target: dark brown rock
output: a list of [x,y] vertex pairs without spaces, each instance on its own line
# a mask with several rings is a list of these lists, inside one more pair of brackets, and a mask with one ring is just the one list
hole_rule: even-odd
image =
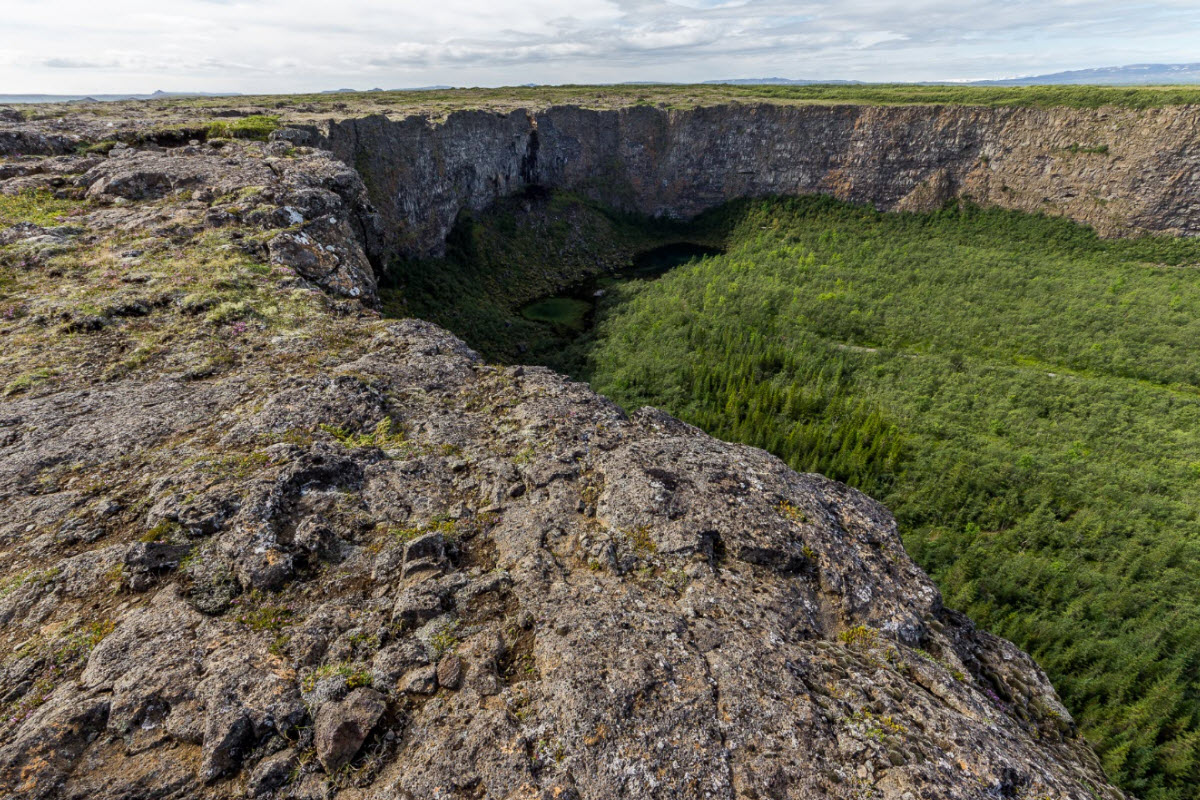
[[386,704],[379,692],[363,687],[353,691],[342,701],[324,703],[317,715],[314,732],[314,744],[318,759],[327,773],[333,773],[351,761],[386,710]]
[[463,675],[463,662],[457,655],[450,654],[443,657],[437,665],[437,682],[440,687],[452,690],[458,689],[462,681]]

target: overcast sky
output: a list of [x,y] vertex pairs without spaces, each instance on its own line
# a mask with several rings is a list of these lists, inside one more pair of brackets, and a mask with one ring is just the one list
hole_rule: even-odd
[[859,0],[792,2],[781,0],[397,0],[0,0],[0,93],[102,93],[168,91],[282,92],[342,88],[398,88],[437,84],[471,86],[635,80],[684,81],[739,77],[840,78],[876,81],[990,78],[1132,63],[1200,61],[1200,0]]

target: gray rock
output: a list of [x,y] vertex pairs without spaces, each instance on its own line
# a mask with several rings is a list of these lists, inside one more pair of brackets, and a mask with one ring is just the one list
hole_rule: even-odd
[[397,685],[398,691],[409,694],[426,695],[434,693],[438,686],[438,668],[434,666],[424,666],[410,670],[400,679]]
[[265,797],[286,784],[293,772],[298,768],[300,763],[298,755],[294,749],[289,748],[264,759],[253,769],[247,782],[247,796],[252,798]]
[[404,548],[404,558],[405,562],[421,559],[428,559],[436,562],[445,559],[445,544],[443,534],[436,532],[431,532],[419,536],[406,544]]

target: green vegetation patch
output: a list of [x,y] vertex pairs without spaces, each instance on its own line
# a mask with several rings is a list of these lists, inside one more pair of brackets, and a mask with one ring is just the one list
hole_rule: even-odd
[[21,223],[30,223],[45,227],[63,224],[66,216],[86,207],[83,202],[58,198],[50,190],[36,189],[29,189],[13,195],[0,194],[0,229]]
[[929,104],[1001,107],[1015,106],[1047,108],[1051,107],[1096,108],[1109,106],[1139,109],[1200,103],[1200,86],[1119,87],[1076,85],[1053,85],[1018,87],[960,86],[922,86],[903,84],[875,84],[871,85],[751,86],[738,87],[745,95],[770,100],[891,105]]
[[[245,109],[275,108],[279,114],[309,119],[315,114],[344,116],[383,113],[391,115],[426,114],[438,119],[460,109],[482,109],[503,112],[519,108],[541,109],[551,105],[577,105],[585,108],[608,109],[647,105],[672,108],[691,108],[735,102],[765,102],[785,104],[951,105],[1097,108],[1107,106],[1137,109],[1200,104],[1200,87],[1189,85],[1157,86],[1119,86],[1055,85],[1030,87],[890,84],[778,86],[764,85],[665,84],[661,85],[577,85],[451,89],[419,91],[367,92],[348,94],[284,95],[230,98],[174,98],[153,103],[152,108],[186,117],[202,117],[206,111],[235,107]],[[128,116],[132,105],[122,103],[107,103],[86,107],[88,112],[100,116]]]
[[583,330],[592,304],[581,298],[564,296],[564,287],[580,286],[581,282],[632,268],[637,255],[686,238],[706,241],[721,234],[667,220],[654,220],[613,212],[582,196],[562,192],[542,196],[536,193],[502,200],[482,213],[463,212],[448,239],[445,258],[396,261],[379,289],[385,314],[398,317],[413,316],[439,323],[465,338],[491,360],[548,363],[565,372],[581,365],[586,344],[571,341]]
[[271,133],[280,127],[280,116],[252,115],[246,117],[228,120],[218,120],[209,123],[206,130],[208,138],[228,138],[266,141]]

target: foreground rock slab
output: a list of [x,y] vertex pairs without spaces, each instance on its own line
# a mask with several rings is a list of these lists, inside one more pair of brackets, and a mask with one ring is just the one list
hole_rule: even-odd
[[[258,370],[253,390],[239,374],[203,383],[128,385],[99,409],[84,395],[64,394],[6,403],[24,433],[4,448],[0,477],[10,558],[43,564],[44,578],[27,582],[0,600],[7,632],[16,640],[80,617],[111,621],[78,677],[65,677],[26,718],[10,721],[0,751],[0,775],[10,797],[181,795],[227,797],[252,784],[285,798],[317,776],[324,792],[352,797],[435,796],[450,791],[497,797],[738,797],[879,796],[974,797],[983,795],[1115,796],[1044,676],[1026,655],[942,607],[936,589],[904,553],[888,512],[863,495],[819,476],[797,474],[761,450],[721,443],[653,409],[629,417],[603,399],[544,370],[487,367],[453,337],[423,322],[376,326],[356,357],[307,378]],[[142,512],[67,546],[52,533],[72,518],[94,518],[110,491],[37,493],[37,464],[64,451],[87,471],[131,454],[144,461]],[[148,587],[97,590],[158,519],[168,519],[192,555],[151,575]],[[199,466],[201,441],[180,442],[173,424],[149,431],[126,409],[150,405],[168,422],[200,405],[209,415],[192,429],[260,455],[243,472],[214,475]],[[371,439],[384,419],[405,436],[359,443],[321,430],[336,425]],[[28,664],[17,651],[2,673],[5,693],[19,693]],[[253,568],[269,552],[292,565],[282,584]],[[210,508],[226,508],[218,522],[198,524]]]

